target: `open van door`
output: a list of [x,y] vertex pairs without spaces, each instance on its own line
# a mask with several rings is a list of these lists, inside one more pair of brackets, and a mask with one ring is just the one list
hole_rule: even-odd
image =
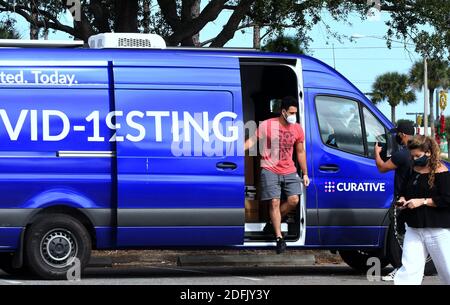
[[[304,95],[302,73],[302,63],[301,58],[281,57],[240,57],[243,104],[243,114],[245,122],[254,121],[258,126],[260,122],[280,115],[280,102],[283,97],[291,95],[298,98],[299,103],[298,110],[298,119],[305,133],[305,146],[308,160],[310,160],[310,152],[308,143],[310,138],[308,126],[309,120],[305,113]],[[273,242],[273,236],[264,232],[263,228],[270,219],[268,212],[268,203],[259,201],[260,186],[259,179],[260,171],[259,156],[249,156],[245,157],[246,203],[246,245],[252,246],[263,245],[270,245],[265,242]],[[302,183],[303,192],[297,209],[282,226],[282,231],[285,232],[288,244],[299,246],[304,245],[306,240],[306,226],[307,210],[312,218],[317,217],[313,191],[305,188]],[[251,130],[247,130],[246,139],[250,136]],[[297,162],[298,173],[301,177],[300,168]],[[312,198],[309,203],[306,198]],[[294,161],[296,157],[294,152]]]
[[120,247],[153,246],[211,246],[240,245],[244,241],[244,165],[242,153],[243,141],[237,130],[238,122],[242,120],[242,107],[238,59],[218,56],[201,56],[188,53],[161,52],[148,54],[143,62],[132,60],[115,62],[114,72],[115,84],[115,108],[123,112],[120,120],[121,128],[116,132],[122,141],[117,141],[117,182],[118,186],[117,233],[117,242]]

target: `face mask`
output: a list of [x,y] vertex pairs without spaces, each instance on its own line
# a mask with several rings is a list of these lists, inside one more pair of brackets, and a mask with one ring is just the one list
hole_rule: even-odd
[[414,165],[419,167],[423,167],[427,166],[429,158],[428,156],[424,155],[423,156],[419,158],[414,160]]
[[296,122],[296,115],[290,115],[288,116],[284,116],[285,120],[290,124],[295,124]]

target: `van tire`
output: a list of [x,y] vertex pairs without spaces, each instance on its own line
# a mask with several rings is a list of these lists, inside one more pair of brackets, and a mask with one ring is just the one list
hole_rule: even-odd
[[37,219],[30,227],[25,238],[25,256],[26,262],[32,272],[42,279],[57,280],[68,279],[68,272],[75,264],[76,257],[80,263],[79,275],[89,262],[91,251],[91,238],[86,228],[76,219],[70,216],[59,214],[44,214]]
[[[392,266],[401,266],[402,254],[402,250],[403,236],[401,232],[398,232],[398,235],[396,236],[395,232],[395,228],[393,223],[391,223],[388,229],[387,243],[386,247],[387,251],[387,257]],[[435,266],[430,256],[429,256],[425,265],[424,274],[427,276],[431,276],[437,273]]]
[[374,252],[372,251],[350,250],[340,250],[339,253],[344,262],[349,266],[356,271],[360,273],[366,273],[373,265],[367,265],[368,259],[372,257],[379,257],[381,265],[381,269],[387,266],[389,262],[386,257],[380,255],[379,251]]
[[14,253],[0,253],[0,269],[10,275],[19,276],[26,275],[28,270],[25,266],[23,266],[19,268],[14,268],[13,265]]

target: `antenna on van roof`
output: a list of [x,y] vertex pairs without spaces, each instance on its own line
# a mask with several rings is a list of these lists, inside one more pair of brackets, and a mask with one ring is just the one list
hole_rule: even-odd
[[79,48],[84,46],[84,41],[77,41],[55,40],[31,40],[9,39],[0,39],[0,47],[7,48]]

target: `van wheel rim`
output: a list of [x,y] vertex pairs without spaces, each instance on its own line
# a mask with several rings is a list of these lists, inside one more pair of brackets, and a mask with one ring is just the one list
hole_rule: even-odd
[[55,268],[64,268],[71,265],[76,257],[78,252],[78,246],[75,238],[71,232],[65,229],[54,229],[46,234],[42,240],[40,249],[41,253],[41,256],[45,263]]

